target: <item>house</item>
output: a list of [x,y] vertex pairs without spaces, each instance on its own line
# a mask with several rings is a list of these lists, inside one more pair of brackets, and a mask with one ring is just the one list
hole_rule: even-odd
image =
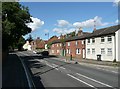
[[85,43],[86,47],[85,46],[86,53],[86,59],[102,60],[105,61],[120,61],[120,46],[119,48],[120,42],[120,25],[115,25],[117,26],[113,26],[105,28],[99,29],[94,31],[90,34],[85,37],[85,41],[86,45]]
[[69,38],[66,39],[66,56],[70,56],[75,57],[80,59],[85,58],[85,39],[84,39],[86,35],[91,34],[87,32],[84,32],[80,29],[78,32],[77,36],[76,36]]
[[23,49],[26,50],[31,50],[31,46],[29,42],[30,41],[25,41],[27,42],[23,45]]
[[62,36],[56,38],[58,39],[51,42],[53,43],[50,44],[52,44],[50,48],[49,53],[52,55],[58,55],[65,56],[65,50],[63,54],[63,47],[62,40],[64,40],[64,36],[60,35]]
[[85,43],[84,38],[87,34],[91,34],[87,32],[82,32],[82,29],[80,28],[76,36],[71,36],[70,34],[68,38],[68,35],[65,39],[65,36],[59,38],[62,38],[57,40],[56,40],[52,42],[51,50],[51,54],[56,55],[67,56],[71,56],[72,54],[72,57],[76,57],[82,59],[80,58],[85,58]]
[[45,40],[43,40],[38,37],[36,37],[38,38],[32,41],[31,41],[30,45],[31,43],[31,49],[34,50],[38,49],[43,50],[47,49],[46,45],[47,43],[47,41]]

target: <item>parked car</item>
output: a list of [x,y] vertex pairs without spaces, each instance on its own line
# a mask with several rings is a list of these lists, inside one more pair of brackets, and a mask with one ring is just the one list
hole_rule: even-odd
[[49,52],[48,51],[45,51],[41,52],[41,55],[44,56],[48,56],[49,54]]

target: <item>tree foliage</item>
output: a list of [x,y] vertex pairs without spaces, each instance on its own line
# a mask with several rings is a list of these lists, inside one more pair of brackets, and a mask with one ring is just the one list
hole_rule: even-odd
[[17,2],[3,2],[2,5],[2,34],[3,38],[2,36],[3,49],[5,49],[9,46],[17,45],[19,41],[20,38],[25,35],[31,32],[31,28],[30,28],[25,24],[32,22],[28,7],[25,7],[20,4]]

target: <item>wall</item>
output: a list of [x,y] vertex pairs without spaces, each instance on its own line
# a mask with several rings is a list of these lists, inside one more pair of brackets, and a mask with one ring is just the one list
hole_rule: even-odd
[[120,28],[116,33],[116,61],[120,61],[120,46],[119,48],[120,44]]
[[[108,42],[107,40],[107,36],[105,36],[105,41],[103,44],[101,41],[101,37],[99,37],[95,38],[95,43],[88,43],[87,40],[89,39],[86,39],[86,50],[85,48],[86,52],[86,58],[88,59],[92,59],[97,60],[97,55],[100,54],[101,56],[101,60],[106,61],[113,61],[115,57],[115,44],[114,46],[115,43],[114,42],[115,36],[112,35],[112,42]],[[108,56],[107,53],[107,48],[112,48],[112,56]],[[101,48],[105,48],[105,54],[103,55],[101,55]],[[92,54],[92,48],[95,48],[95,54]],[[90,48],[90,54],[87,53],[87,49]],[[90,42],[92,42],[92,39],[90,39]]]

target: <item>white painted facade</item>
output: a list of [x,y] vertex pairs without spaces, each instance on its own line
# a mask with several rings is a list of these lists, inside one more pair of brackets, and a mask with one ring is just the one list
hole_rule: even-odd
[[90,38],[90,43],[88,43],[88,39],[84,40],[86,41],[86,49],[85,47],[86,51],[86,58],[88,59],[92,59],[97,60],[97,55],[101,55],[101,60],[104,61],[113,61],[116,57],[116,56],[115,52],[116,54],[115,49],[115,36],[114,35],[110,35],[112,39],[112,41],[108,41],[108,36],[104,36],[104,42],[101,42],[101,37],[95,37],[95,41],[96,42],[92,43],[92,38]]
[[120,61],[120,46],[119,48],[120,44],[120,28],[119,30],[115,32],[116,40],[116,50],[115,48],[116,52],[116,61]]

